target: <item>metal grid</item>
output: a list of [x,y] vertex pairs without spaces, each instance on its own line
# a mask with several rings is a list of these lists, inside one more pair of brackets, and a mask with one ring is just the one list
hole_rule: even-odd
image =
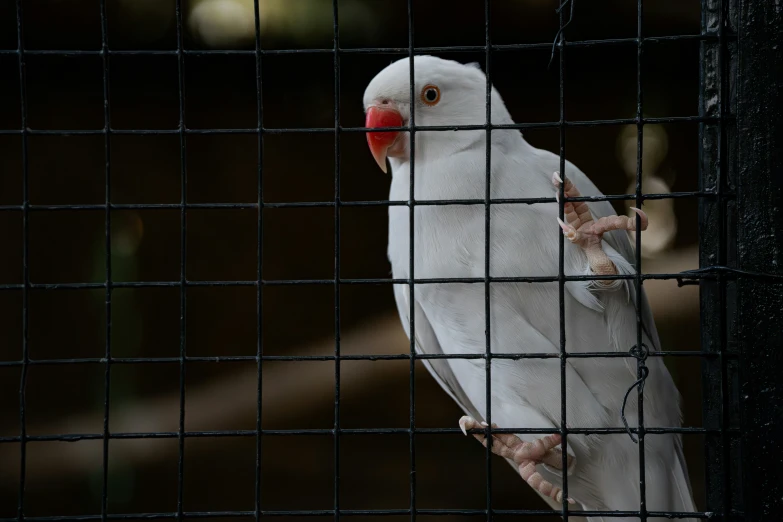
[[[734,281],[739,274],[758,279],[778,277],[726,266],[736,263],[729,214],[734,207],[732,155],[737,137],[731,74],[736,60],[736,33],[726,28],[736,26],[737,6],[735,0],[702,0],[702,34],[658,37],[643,36],[643,0],[637,0],[637,37],[631,38],[566,42],[564,30],[573,14],[574,0],[566,17],[568,0],[558,9],[560,30],[551,51],[559,53],[559,122],[498,125],[490,122],[491,63],[492,53],[528,49],[548,49],[552,44],[493,45],[491,39],[490,0],[485,0],[485,46],[414,47],[414,0],[408,0],[408,47],[347,49],[340,47],[338,0],[333,0],[334,44],[332,49],[262,50],[258,4],[255,8],[255,50],[192,51],[183,47],[182,0],[176,2],[177,50],[113,51],[107,41],[106,0],[100,0],[102,49],[65,51],[25,50],[23,4],[17,0],[18,49],[0,53],[18,55],[22,129],[0,130],[0,134],[19,134],[22,139],[23,169],[23,205],[0,205],[0,211],[21,212],[23,227],[23,284],[0,284],[0,290],[22,290],[23,354],[20,361],[0,362],[0,366],[21,366],[19,415],[21,430],[19,437],[0,437],[0,443],[20,443],[21,450],[18,516],[1,520],[73,521],[141,518],[162,519],[289,515],[322,516],[410,515],[486,515],[559,515],[568,520],[568,483],[564,476],[562,510],[499,510],[492,507],[491,451],[487,449],[487,505],[485,510],[421,509],[416,506],[416,434],[459,434],[459,428],[416,428],[414,376],[415,360],[442,358],[485,359],[488,421],[491,425],[491,359],[556,358],[560,360],[562,405],[560,430],[565,449],[569,434],[627,433],[639,443],[641,501],[638,512],[577,512],[581,516],[636,516],[643,520],[655,516],[727,519],[741,514],[732,503],[739,482],[731,479],[732,440],[739,434],[728,408],[730,361],[738,352],[730,350],[726,324],[733,317]],[[571,201],[634,200],[639,208],[645,200],[672,198],[700,198],[701,257],[700,270],[667,274],[643,274],[641,268],[641,233],[636,235],[636,275],[568,276],[564,275],[564,239],[560,233],[558,276],[554,277],[490,277],[490,243],[485,243],[485,274],[483,278],[417,279],[414,273],[414,210],[417,205],[484,205],[486,238],[490,237],[490,205],[553,203],[556,198],[490,199],[490,146],[486,153],[486,194],[482,200],[414,200],[414,158],[410,167],[411,184],[409,200],[342,201],[340,191],[340,139],[343,132],[367,132],[367,127],[342,127],[340,115],[340,56],[347,53],[425,54],[483,50],[486,58],[486,121],[485,125],[428,127],[416,126],[413,103],[409,127],[371,130],[409,132],[413,150],[417,131],[486,130],[488,144],[494,129],[558,128],[560,133],[560,172],[565,174],[566,128],[636,124],[638,140],[635,193],[567,199]],[[416,354],[413,300],[410,312],[410,353],[397,355],[342,355],[340,348],[340,285],[345,284],[406,284],[413,295],[414,284],[472,283],[485,285],[486,352],[472,356]],[[24,516],[26,445],[32,441],[67,441],[103,440],[102,513],[79,516],[28,517]],[[101,55],[103,70],[104,128],[88,130],[48,130],[28,128],[25,70],[26,55]],[[105,282],[48,284],[29,281],[29,213],[43,210],[99,210],[105,213]],[[271,511],[262,509],[260,456],[263,436],[333,434],[335,463],[334,508],[327,510]],[[25,387],[30,365],[96,364],[105,366],[103,433],[28,436],[25,421]],[[90,289],[105,288],[107,325],[104,358],[31,360],[28,351],[28,299],[30,290]],[[253,511],[185,512],[182,505],[185,438],[243,436],[256,438],[255,506]],[[263,127],[261,62],[267,54],[326,53],[334,56],[334,127],[285,129]],[[105,203],[92,205],[31,205],[28,191],[29,135],[105,135]],[[256,59],[257,127],[246,129],[190,129],[185,126],[184,68],[186,55],[252,54]],[[409,434],[410,461],[410,508],[387,510],[348,510],[340,508],[340,448],[343,434]],[[176,438],[179,443],[177,511],[173,512],[120,514],[107,512],[108,451],[111,439]],[[637,61],[637,103],[635,119],[567,121],[565,103],[566,54],[568,48],[635,45]],[[334,207],[334,277],[330,279],[264,280],[262,261],[263,230],[262,209],[285,207]],[[637,345],[626,352],[569,353],[566,349],[564,298],[565,282],[591,280],[632,279],[637,291]],[[334,285],[335,354],[328,356],[265,356],[261,339],[263,288],[276,285]],[[639,426],[596,429],[566,428],[565,371],[569,357],[633,357],[637,359],[637,388],[639,413]],[[409,206],[410,215],[410,279],[347,279],[340,276],[340,208],[351,206]],[[177,129],[155,130],[111,128],[109,69],[112,55],[176,55],[178,60],[179,124]],[[195,281],[187,279],[187,209],[219,209],[225,208],[258,210],[257,279],[245,281]],[[286,430],[261,430],[261,369],[266,360],[335,361],[334,425],[332,429]],[[110,252],[112,211],[124,209],[163,209],[180,209],[181,231],[180,279],[175,281],[123,282],[113,281]],[[188,361],[256,361],[258,372],[256,430],[185,431],[185,377]],[[694,514],[650,512],[645,506],[644,436],[664,433],[703,434],[707,442],[708,510]],[[491,353],[490,294],[492,282],[559,282],[560,353],[498,354]],[[254,286],[257,298],[257,350],[255,356],[195,357],[186,354],[187,288],[200,286]],[[263,136],[284,133],[334,133],[334,201],[279,203],[263,201]],[[187,202],[187,136],[193,134],[251,134],[258,138],[258,192],[256,202],[195,204]],[[116,358],[111,353],[112,289],[135,287],[180,287],[180,357],[156,358]],[[109,395],[112,366],[117,364],[178,362],[180,371],[179,430],[172,432],[114,433],[109,430]],[[343,429],[340,424],[340,362],[344,360],[410,360],[410,426],[402,429]],[[152,135],[177,134],[180,142],[181,203],[177,204],[112,204],[110,135]],[[645,46],[671,41],[700,41],[702,48],[702,89],[699,115],[667,118],[643,117],[642,64]],[[717,392],[722,401],[705,401],[705,427],[645,428],[643,418],[643,383],[647,374],[646,357],[702,357],[705,392]],[[681,284],[701,284],[704,350],[648,353],[642,344],[641,288],[645,279],[676,279]],[[699,122],[701,139],[700,190],[657,195],[642,192],[642,137],[645,124]],[[516,428],[490,430],[506,433],[549,433],[553,430]],[[566,199],[561,186],[559,205],[561,217]],[[707,103],[707,96],[717,93],[719,104]],[[411,99],[414,95],[413,63],[411,59]]]

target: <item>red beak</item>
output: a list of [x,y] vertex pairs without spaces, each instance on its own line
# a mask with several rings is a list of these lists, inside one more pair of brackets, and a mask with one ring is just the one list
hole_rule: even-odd
[[[393,144],[399,136],[400,131],[381,131],[377,132],[367,132],[367,139],[370,150],[375,160],[383,172],[387,173],[386,161],[387,151]],[[366,117],[366,128],[403,127],[403,120],[401,114],[395,109],[376,106],[372,106],[367,110]]]

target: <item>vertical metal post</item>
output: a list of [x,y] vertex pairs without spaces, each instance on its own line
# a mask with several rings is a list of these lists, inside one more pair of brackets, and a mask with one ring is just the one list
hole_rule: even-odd
[[[737,112],[739,175],[737,179],[737,231],[739,268],[748,271],[783,274],[783,123],[783,99],[780,94],[780,82],[783,77],[783,7],[779,1],[741,0],[738,31]],[[780,278],[738,276],[738,336],[741,359],[739,366],[743,471],[744,521],[779,520],[783,513],[783,447],[781,433],[783,414],[783,325],[783,285]]]
[[18,522],[22,522],[24,518],[27,459],[26,391],[29,363],[29,296],[30,292],[29,249],[29,161],[27,111],[26,68],[23,14],[23,5],[21,0],[17,0],[16,4],[17,46],[20,89],[20,109],[22,152],[22,194],[23,198],[22,211],[23,242],[22,247],[22,272],[23,276],[22,297],[22,355],[19,393],[20,459],[19,490],[18,494],[17,517]]
[[179,117],[178,131],[180,154],[180,185],[181,199],[179,207],[180,213],[180,276],[179,280],[180,294],[180,339],[179,362],[180,371],[179,394],[178,454],[178,464],[177,507],[176,518],[178,522],[184,520],[184,471],[186,395],[187,323],[187,200],[188,193],[187,178],[187,146],[185,102],[185,60],[183,10],[183,0],[176,0],[175,7],[177,43],[177,57]]
[[[641,208],[644,200],[643,195],[642,171],[643,165],[643,132],[644,128],[643,115],[643,69],[642,65],[644,47],[643,30],[643,15],[644,11],[643,0],[637,0],[637,108],[636,115],[637,137],[637,156],[635,194],[635,204],[637,208]],[[646,500],[647,494],[645,456],[644,394],[644,383],[648,370],[645,365],[644,357],[637,357],[637,379],[641,382],[637,389],[638,433],[638,444],[639,478],[640,493],[639,500],[639,515],[641,522],[646,522],[648,517]],[[644,303],[642,292],[642,237],[641,218],[637,215],[635,219],[637,231],[635,237],[635,261],[636,275],[634,281],[636,296],[636,346],[639,354],[643,354],[642,317],[642,307]]]
[[[726,33],[736,19],[736,0],[702,0],[701,34],[709,38],[702,41],[700,49],[700,82],[699,116],[709,120],[699,125],[700,168],[699,189],[715,195],[699,200],[700,267],[719,266],[736,266],[736,232],[733,228],[736,214],[734,195],[736,172],[734,161],[736,146],[736,123],[731,116],[735,106],[734,73],[736,69],[736,44],[728,45]],[[740,495],[732,495],[742,482],[732,474],[731,455],[732,442],[729,431],[732,426],[729,363],[737,355],[728,349],[734,345],[730,326],[735,320],[735,283],[724,275],[700,280],[701,343],[703,351],[710,354],[702,359],[703,425],[708,432],[704,438],[706,503],[705,510],[716,514],[718,520],[729,520],[731,512],[739,507]]]
[[[558,231],[558,287],[559,333],[560,391],[561,397],[560,434],[562,438],[562,470],[568,470],[567,458],[568,440],[567,411],[567,384],[566,380],[567,356],[565,318],[565,271],[564,266],[565,250],[564,235]],[[559,171],[561,178],[564,182],[560,184],[558,202],[558,214],[561,219],[565,219],[564,207],[565,203],[566,159],[566,140],[565,81],[566,40],[563,28],[567,25],[563,8],[564,2],[558,10],[559,18],[559,107]],[[567,473],[562,473],[562,517],[565,522],[569,521],[568,505],[569,491]],[[571,3],[571,13],[574,7]]]
[[110,106],[108,26],[106,6],[106,0],[101,0],[100,5],[101,31],[101,52],[103,75],[104,133],[105,175],[105,311],[106,315],[105,334],[104,405],[103,434],[103,459],[101,505],[101,522],[106,522],[108,514],[109,447],[110,433],[110,424],[109,420],[110,412],[111,369],[112,357],[111,349],[112,327],[112,276],[111,227],[111,119]]
[[415,300],[415,211],[416,201],[415,194],[416,134],[415,117],[416,111],[415,94],[416,86],[415,81],[414,54],[414,0],[407,0],[409,77],[410,87],[409,92],[410,108],[409,131],[410,140],[409,195],[408,201],[409,221],[409,271],[407,284],[409,292],[409,334],[410,342],[409,353],[410,357],[409,374],[409,466],[410,522],[416,522],[417,518],[416,491],[417,487],[416,448],[416,436],[415,421],[416,417],[415,380],[416,345]]
[[262,429],[263,407],[263,357],[264,353],[263,334],[263,285],[264,201],[263,187],[264,183],[264,140],[263,121],[264,117],[263,106],[262,55],[260,13],[259,3],[254,1],[256,91],[257,115],[257,241],[256,322],[256,340],[257,388],[256,429],[255,494],[254,514],[255,522],[261,522],[262,496],[261,492],[262,482],[262,465],[263,443]]
[[[486,83],[485,106],[486,129],[485,164],[485,201],[484,260],[485,264],[484,283],[485,315],[485,399],[487,429],[485,436],[487,441],[493,440],[490,432],[492,424],[492,371],[491,298],[490,268],[491,237],[491,162],[492,140],[491,95],[492,91],[491,68],[491,0],[485,0],[485,33]],[[493,518],[492,507],[492,452],[493,444],[486,444],[486,499],[487,505],[486,522],[492,522]]]
[[335,384],[334,391],[334,437],[333,441],[334,455],[334,522],[340,522],[340,461],[341,439],[340,435],[341,363],[340,284],[341,212],[341,150],[340,71],[339,14],[339,0],[333,0],[333,46],[334,86],[334,159],[335,164],[334,181],[334,303],[335,310],[334,319],[335,336],[334,355],[335,366],[334,371]]

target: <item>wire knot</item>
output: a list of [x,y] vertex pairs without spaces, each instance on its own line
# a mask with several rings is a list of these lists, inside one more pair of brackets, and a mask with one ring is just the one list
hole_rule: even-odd
[[645,343],[641,343],[641,348],[638,347],[638,345],[634,345],[629,351],[630,355],[635,358],[639,361],[643,363],[647,358],[649,354],[649,349]]
[[641,346],[635,345],[629,350],[629,354],[639,362],[638,371],[637,370],[638,379],[629,387],[624,396],[621,409],[621,419],[629,436],[634,443],[638,443],[638,439],[633,433],[629,425],[625,415],[625,410],[628,398],[631,392],[637,387],[640,395],[643,392],[646,379],[649,374],[649,368],[644,364],[649,354],[649,348],[642,342]]

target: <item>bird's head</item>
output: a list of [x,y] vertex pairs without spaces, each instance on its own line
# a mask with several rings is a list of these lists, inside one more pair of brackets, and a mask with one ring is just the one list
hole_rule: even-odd
[[[363,99],[367,128],[404,127],[409,125],[412,105],[415,109],[415,126],[442,126],[483,125],[486,121],[486,77],[477,64],[464,64],[431,56],[415,56],[414,61],[414,77],[413,100],[411,98],[409,57],[394,62],[376,75],[366,88]],[[410,154],[410,133],[405,131],[368,131],[367,138],[372,155],[382,170],[387,173],[386,159],[402,162],[408,161]],[[464,148],[472,142],[483,138],[487,132],[481,130],[455,132],[445,131],[417,131],[415,140],[418,155],[425,147],[430,150],[437,149],[441,155]],[[510,123],[510,118],[497,92],[492,89],[492,123]]]

